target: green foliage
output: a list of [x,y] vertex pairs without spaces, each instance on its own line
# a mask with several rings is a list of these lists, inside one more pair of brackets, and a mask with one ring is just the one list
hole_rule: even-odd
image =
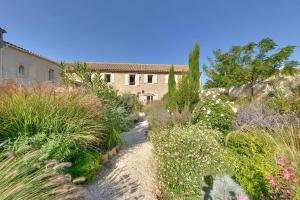
[[101,103],[89,96],[82,96],[75,92],[69,92],[55,93],[54,88],[40,86],[40,88],[31,89],[30,91],[23,88],[11,87],[8,86],[0,91],[0,140],[5,140],[9,139],[9,143],[6,145],[10,150],[14,151],[20,147],[28,145],[36,149],[40,149],[44,156],[61,161],[70,160],[79,149],[86,148],[97,147],[100,143],[103,132],[103,124],[100,119],[103,117],[103,108]]
[[276,92],[273,97],[270,98],[264,102],[264,105],[266,108],[274,110],[282,114],[282,113],[291,112],[291,105],[287,98],[285,96],[282,92]]
[[85,180],[87,183],[93,180],[97,173],[100,169],[101,164],[100,161],[100,154],[97,152],[87,152],[83,151],[76,154],[73,160],[73,164],[69,171],[73,178],[81,177],[85,177]]
[[186,106],[188,106],[189,99],[190,93],[188,81],[188,77],[187,75],[183,75],[182,79],[179,80],[178,87],[176,93],[176,97],[177,107],[180,113]]
[[199,59],[200,49],[199,44],[200,43],[196,42],[194,48],[191,52],[189,56],[189,70],[188,77],[189,83],[188,81],[190,91],[189,104],[190,111],[191,110],[193,110],[195,106],[198,102],[199,100],[200,82],[200,78]]
[[[57,170],[69,165],[71,163],[58,163],[55,161],[40,161],[39,158],[43,155],[36,151],[30,151],[26,153],[21,157],[17,157],[13,154],[9,152],[4,152],[0,150],[0,189],[0,199],[28,199],[32,200],[51,199],[65,199],[69,198],[76,199],[76,197],[83,196],[84,192],[82,188],[78,187],[71,183],[71,179],[66,175],[58,173]],[[4,144],[0,144],[1,147]]]
[[172,126],[180,124],[185,124],[191,121],[192,117],[192,113],[190,112],[188,108],[186,108],[179,113],[178,111],[170,112],[167,111],[164,106],[160,105],[161,106],[152,107],[151,112],[150,110],[147,114],[147,118],[149,122],[149,127],[152,129],[160,129],[165,128],[168,126]]
[[192,111],[198,102],[199,100],[200,83],[199,54],[200,50],[199,45],[196,41],[194,48],[190,53],[189,58],[189,70],[188,74],[183,75],[182,79],[179,81],[178,86],[176,93],[176,98],[177,106],[180,113],[186,106],[189,107],[190,111]]
[[280,73],[280,66],[284,66],[281,72],[285,74],[294,74],[296,71],[294,67],[298,65],[299,63],[295,61],[290,61],[289,59],[294,50],[295,46],[286,46],[275,51],[276,43],[272,40],[268,38],[264,38],[258,43],[251,42],[243,46],[234,46],[227,52],[222,53],[220,49],[213,51],[215,59],[209,58],[210,63],[210,67],[204,65],[204,70],[210,79],[206,84],[206,88],[219,87],[223,87],[228,88],[232,86],[239,86],[245,84],[250,84],[251,88],[251,97],[254,94],[253,89],[255,84],[271,76]]
[[164,196],[173,199],[200,199],[202,187],[204,184],[203,176],[216,174],[222,167],[223,162],[222,157],[223,150],[219,142],[221,140],[222,134],[218,131],[207,128],[199,124],[193,125],[175,125],[174,127],[165,129],[155,132],[151,132],[150,139],[154,146],[155,157],[157,161],[157,171],[160,184],[163,190]]
[[176,84],[174,70],[174,66],[172,65],[169,72],[168,83],[168,94],[167,103],[167,107],[171,112],[175,110],[177,106],[176,105]]
[[232,102],[222,100],[220,96],[216,94],[212,94],[209,92],[207,92],[202,95],[201,100],[195,109],[193,113],[194,113],[193,119],[194,123],[199,122],[197,121],[202,121],[208,124],[214,128],[224,133],[228,133],[230,130],[232,125],[232,121],[234,117],[234,112],[236,112],[236,107],[235,109]]
[[268,186],[266,182],[266,178],[278,169],[275,162],[276,150],[275,146],[271,138],[268,134],[260,133],[251,133],[233,132],[228,135],[226,139],[226,146],[230,156],[236,158],[236,166],[234,172],[234,179],[255,199],[260,199],[260,194],[264,194],[264,196],[269,196],[269,190]]

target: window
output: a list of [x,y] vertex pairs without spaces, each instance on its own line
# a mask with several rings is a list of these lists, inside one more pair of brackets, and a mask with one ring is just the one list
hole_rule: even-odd
[[54,70],[53,69],[49,69],[48,74],[48,80],[50,81],[54,81]]
[[147,83],[153,83],[153,75],[148,75],[147,78]]
[[135,75],[133,74],[134,75],[129,75],[129,85],[135,85]]
[[153,102],[153,96],[147,96],[147,104],[149,104]]
[[106,83],[110,83],[111,81],[111,74],[104,74],[104,80]]
[[22,65],[20,65],[18,69],[18,74],[22,76],[26,75],[25,74],[25,67]]

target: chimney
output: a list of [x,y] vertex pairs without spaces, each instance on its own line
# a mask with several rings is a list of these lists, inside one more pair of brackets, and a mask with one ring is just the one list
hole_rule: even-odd
[[6,31],[0,27],[0,42],[4,41],[3,40],[3,34],[7,32]]

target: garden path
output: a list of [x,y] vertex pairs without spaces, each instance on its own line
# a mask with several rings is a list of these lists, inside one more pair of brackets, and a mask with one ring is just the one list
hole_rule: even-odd
[[123,133],[122,136],[124,140],[124,144],[122,149],[119,154],[105,165],[102,168],[93,182],[87,185],[86,190],[86,196],[82,199],[87,200],[130,200],[139,199],[152,200],[156,199],[156,188],[152,154],[152,147],[151,143],[147,141],[147,136],[146,136],[148,124],[147,120],[142,117],[135,127],[128,132]]

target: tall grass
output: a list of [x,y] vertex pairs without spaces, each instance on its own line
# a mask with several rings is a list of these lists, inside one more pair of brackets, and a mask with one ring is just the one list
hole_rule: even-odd
[[63,90],[58,92],[52,87],[48,85],[41,85],[28,89],[12,85],[0,86],[0,141],[9,140],[8,146],[10,150],[14,151],[22,146],[30,146],[39,150],[47,157],[61,161],[69,160],[82,148],[96,148],[100,145],[103,129],[103,121],[101,118],[103,114],[104,108],[97,99],[75,91],[69,91]]
[[38,158],[42,155],[37,151],[30,151],[21,157],[16,157],[14,154],[0,150],[0,200],[7,200],[12,199],[16,200],[27,199],[33,200],[50,199],[69,199],[79,197],[84,194],[84,189],[73,184],[70,176],[68,175],[58,173],[57,171],[62,168],[70,166],[70,163],[59,163],[53,160],[45,162],[38,161]]

